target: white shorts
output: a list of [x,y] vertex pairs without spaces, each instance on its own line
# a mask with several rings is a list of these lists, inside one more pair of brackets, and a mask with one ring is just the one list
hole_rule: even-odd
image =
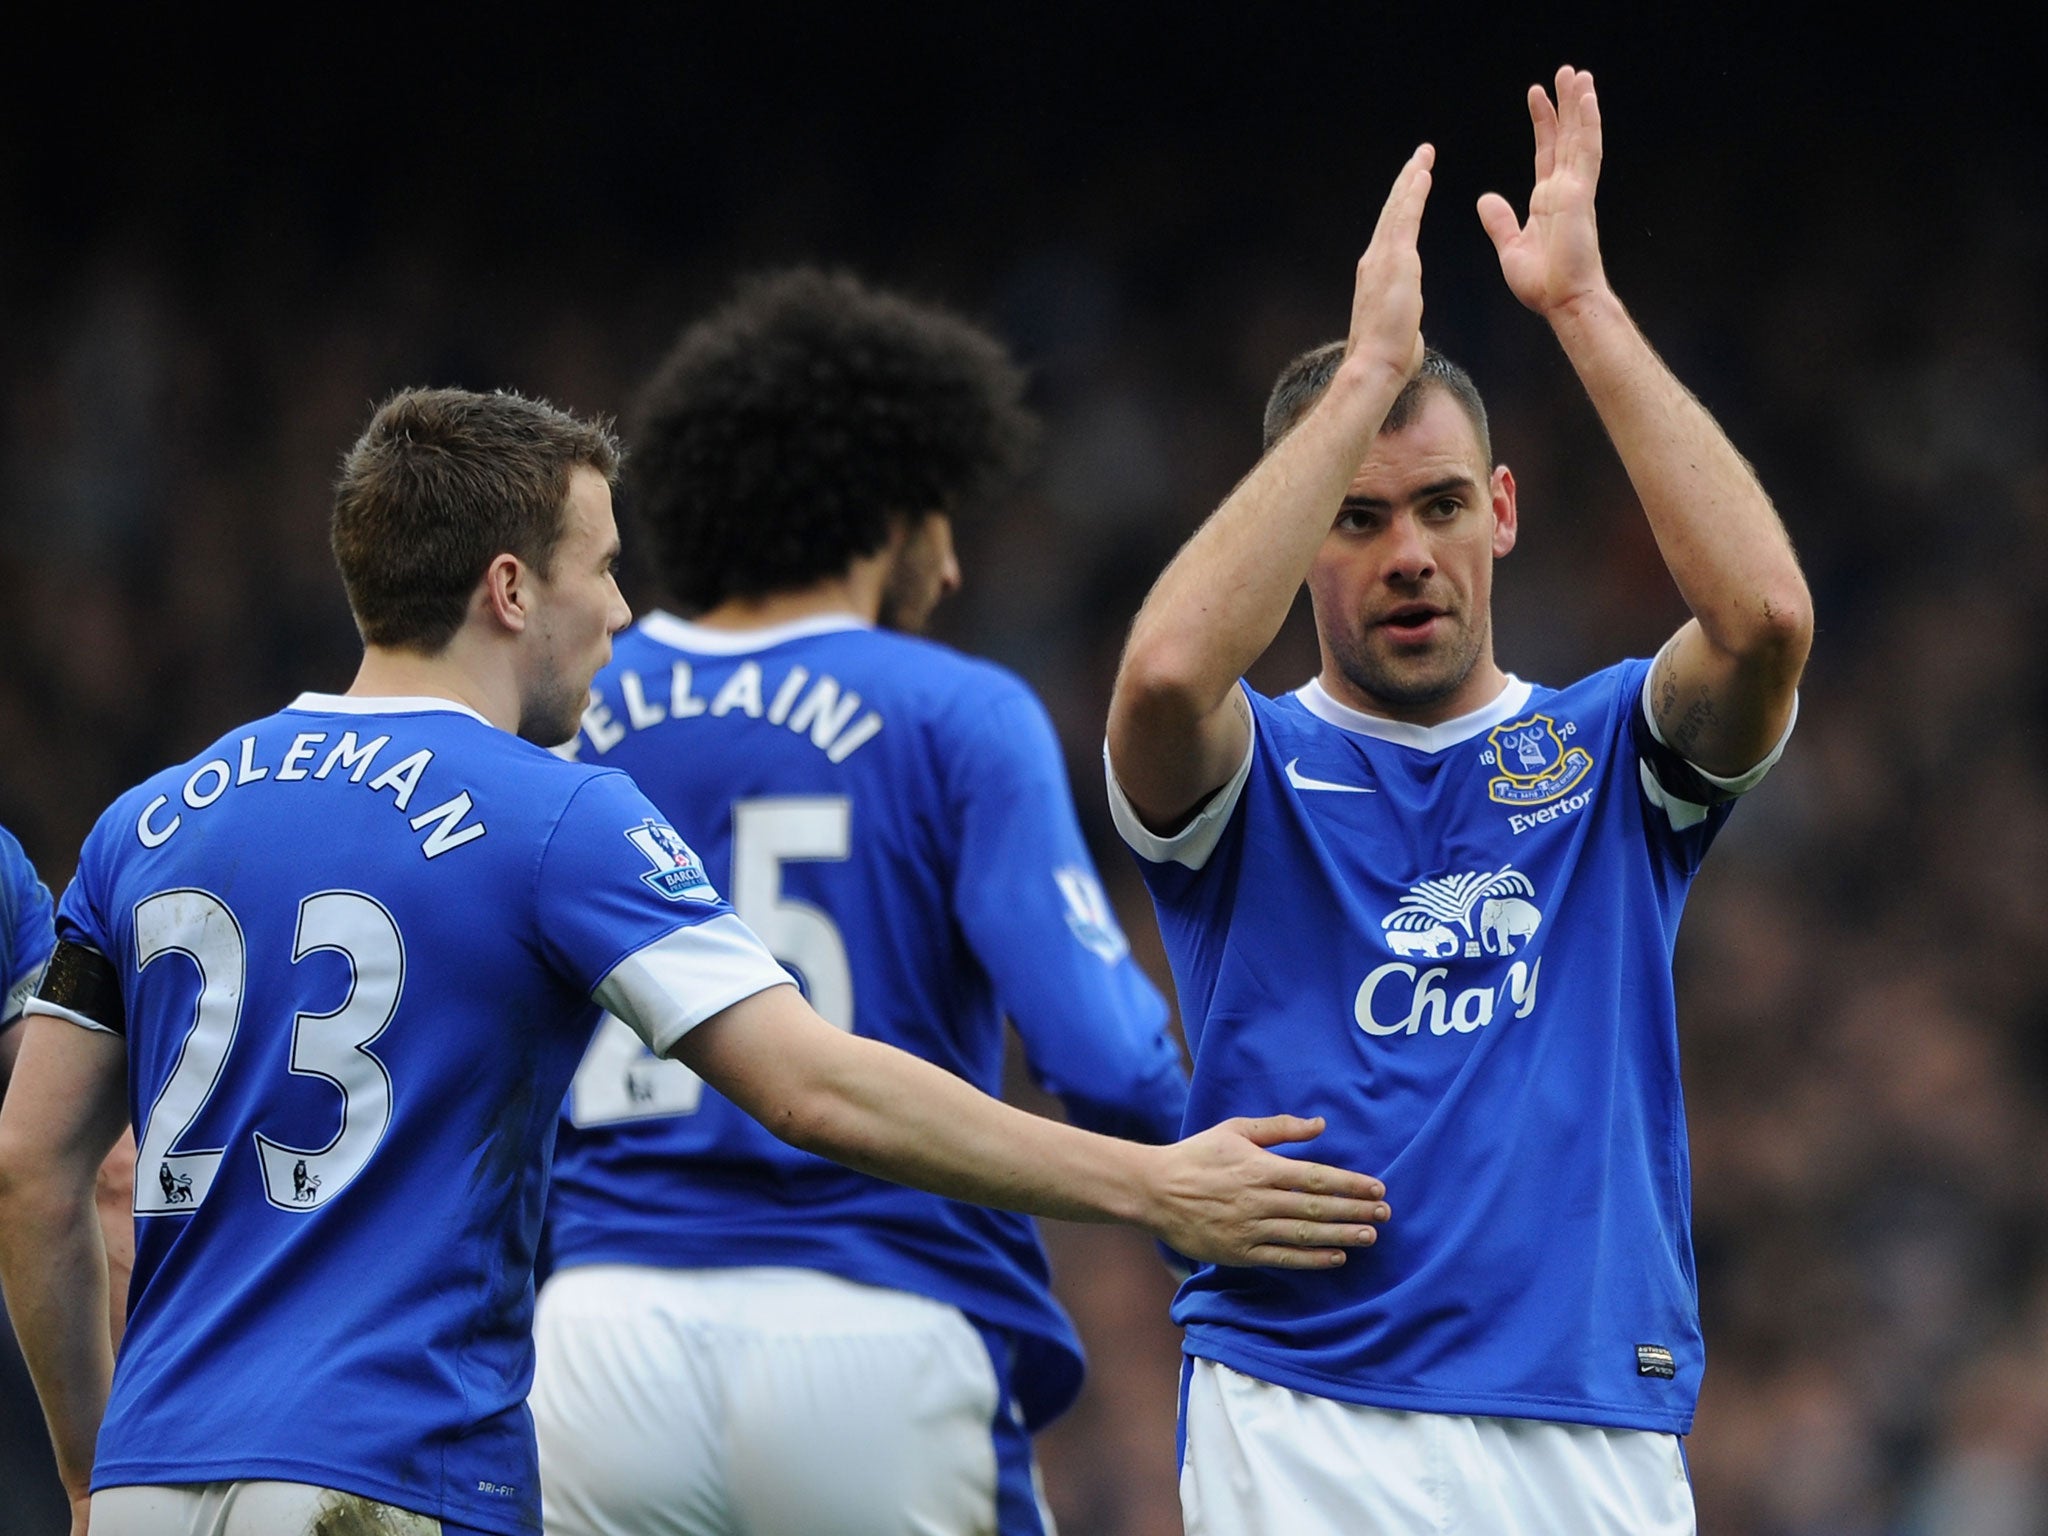
[[[293,1482],[253,1480],[172,1485],[136,1485],[100,1489],[92,1495],[90,1521],[91,1536],[330,1536],[444,1536],[444,1523],[434,1518],[331,1489]],[[445,1527],[448,1532],[470,1528]]]
[[668,1270],[628,1266],[588,1266],[558,1272],[541,1291],[536,1318],[537,1371],[530,1400],[539,1437],[544,1521],[549,1536],[730,1536],[737,1532],[848,1536],[1031,1536],[1053,1530],[1038,1495],[1029,1446],[983,1334],[957,1309],[920,1296],[862,1285],[802,1269]]
[[1676,1435],[1526,1419],[1463,1416],[1385,1410],[1301,1393],[1195,1358],[1183,1377],[1181,1497],[1188,1536],[1435,1536],[1444,1532],[1482,1532],[1489,1536],[1692,1536],[1696,1529],[1690,1480]]

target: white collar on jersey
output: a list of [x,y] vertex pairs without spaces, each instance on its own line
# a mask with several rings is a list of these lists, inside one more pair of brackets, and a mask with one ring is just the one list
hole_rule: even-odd
[[293,711],[350,715],[390,715],[429,712],[450,712],[468,716],[487,725],[492,723],[472,707],[455,700],[430,696],[352,696],[307,692],[297,697],[287,708]]
[[768,649],[791,640],[840,631],[869,629],[874,627],[852,612],[833,612],[817,614],[771,626],[743,629],[713,628],[688,621],[656,609],[641,619],[637,627],[650,637],[666,645],[701,655],[736,655]]
[[1293,694],[1312,715],[1348,731],[1428,752],[1436,752],[1470,739],[1521,712],[1534,690],[1531,684],[1507,673],[1504,687],[1492,701],[1462,716],[1431,726],[1422,726],[1366,714],[1335,700],[1314,677]]

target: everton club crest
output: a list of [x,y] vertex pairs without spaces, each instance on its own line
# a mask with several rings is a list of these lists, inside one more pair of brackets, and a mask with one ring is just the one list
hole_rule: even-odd
[[1487,789],[1494,802],[1517,806],[1539,805],[1565,795],[1587,775],[1594,763],[1588,750],[1568,744],[1568,738],[1576,733],[1576,723],[1567,723],[1561,732],[1553,718],[1540,713],[1495,727],[1488,735],[1491,765],[1497,770]]

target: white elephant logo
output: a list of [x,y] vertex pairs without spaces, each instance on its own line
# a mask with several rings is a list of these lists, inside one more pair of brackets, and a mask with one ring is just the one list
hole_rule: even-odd
[[1521,946],[1515,941],[1526,940],[1534,934],[1542,921],[1542,913],[1533,904],[1518,897],[1489,897],[1481,903],[1478,927],[1481,946],[1488,954],[1508,955]]
[[1492,872],[1474,871],[1417,882],[1382,920],[1383,937],[1390,952],[1400,957],[1446,959],[1462,954],[1471,959],[1483,954],[1507,956],[1524,947],[1543,922],[1531,880],[1508,864]]
[[1417,931],[1387,930],[1386,939],[1391,952],[1402,957],[1447,958],[1457,955],[1462,947],[1462,940],[1454,930],[1440,923]]

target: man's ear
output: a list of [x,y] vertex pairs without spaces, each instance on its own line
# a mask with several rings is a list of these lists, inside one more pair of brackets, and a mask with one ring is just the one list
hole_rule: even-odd
[[1491,550],[1495,558],[1503,557],[1514,548],[1518,532],[1518,518],[1515,481],[1507,465],[1498,465],[1493,471],[1489,487],[1494,526]]
[[478,587],[476,601],[482,612],[495,625],[512,633],[523,632],[528,622],[531,595],[532,573],[517,556],[505,551],[492,559]]

